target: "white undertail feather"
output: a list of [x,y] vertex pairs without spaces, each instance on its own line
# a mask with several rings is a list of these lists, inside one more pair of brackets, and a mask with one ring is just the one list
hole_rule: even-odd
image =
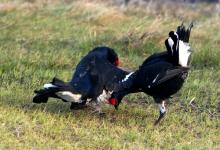
[[45,85],[43,87],[47,89],[49,88],[58,87],[50,83],[47,84],[43,84]]
[[188,67],[187,66],[189,59],[190,53],[191,55],[189,43],[186,43],[180,40],[179,41],[179,64],[184,67]]
[[174,42],[171,38],[168,38],[168,43],[171,49],[173,55],[174,51],[173,48]]
[[81,96],[83,95],[78,94],[74,94],[68,91],[60,91],[62,92],[57,92],[56,95],[61,98],[69,102],[81,102]]
[[177,33],[175,32],[174,33],[176,36],[178,40],[179,38],[179,37]]

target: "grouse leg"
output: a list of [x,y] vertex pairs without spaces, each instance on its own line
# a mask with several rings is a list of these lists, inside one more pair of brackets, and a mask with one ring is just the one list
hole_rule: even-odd
[[92,101],[91,104],[92,102],[92,107],[95,109],[93,113],[97,113],[100,117],[104,117],[105,115],[104,111],[103,113],[102,110],[100,103],[97,101]]
[[162,102],[158,104],[159,108],[160,112],[159,110],[160,114],[158,118],[155,122],[154,125],[157,125],[164,117],[166,113],[165,102],[166,101],[162,101]]

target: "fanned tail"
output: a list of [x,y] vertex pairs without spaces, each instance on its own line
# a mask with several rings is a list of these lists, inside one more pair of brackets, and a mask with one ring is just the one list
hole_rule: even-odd
[[181,40],[186,43],[189,43],[189,41],[191,30],[193,26],[193,22],[192,21],[187,29],[186,28],[183,23],[179,26],[178,25],[176,33],[178,34],[179,38],[179,40]]

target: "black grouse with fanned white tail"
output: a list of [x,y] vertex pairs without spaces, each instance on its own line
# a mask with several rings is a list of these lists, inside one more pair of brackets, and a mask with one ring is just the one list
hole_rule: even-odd
[[[47,102],[49,97],[53,97],[56,98],[61,99],[66,102],[71,102],[73,103],[71,107],[75,107],[82,106],[86,103],[87,99],[90,99],[95,101],[99,98],[100,94],[103,98],[102,93],[106,94],[105,89],[105,87],[102,82],[100,78],[101,70],[105,70],[104,64],[106,63],[117,69],[119,62],[118,56],[113,49],[106,47],[97,47],[88,53],[80,62],[77,66],[74,74],[70,82],[64,82],[60,79],[54,78],[52,82],[48,84],[45,84],[43,89],[37,90],[35,90],[36,95],[34,96],[33,101],[35,103],[45,103]],[[96,65],[94,64],[101,64],[100,70],[95,69]]]
[[[171,31],[167,40],[166,38],[165,44],[167,51],[155,54],[146,59],[139,69],[132,74],[127,80],[123,81],[118,85],[119,89],[112,94],[112,98],[117,100],[115,107],[117,108],[121,101],[124,96],[130,93],[143,92],[153,97],[155,102],[159,104],[160,114],[159,118],[156,120],[155,124],[159,123],[164,116],[166,112],[165,105],[165,101],[178,91],[180,90],[188,74],[189,66],[191,51],[189,44],[190,33],[193,26],[192,22],[186,30],[185,25],[178,26],[177,31],[175,32]],[[130,87],[124,87],[123,84],[127,84],[125,83],[129,82]]]

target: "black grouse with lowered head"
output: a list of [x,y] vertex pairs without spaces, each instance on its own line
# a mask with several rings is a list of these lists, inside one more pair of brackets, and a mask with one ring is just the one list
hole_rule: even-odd
[[[83,58],[82,59],[76,67],[75,72],[70,82],[70,86],[71,84],[75,90],[82,95],[80,104],[79,102],[72,102],[70,109],[77,109],[82,108],[85,104],[87,100],[87,98],[91,98],[95,99],[96,96],[91,96],[97,94],[94,94],[99,86],[96,81],[97,75],[92,74],[91,72],[92,68],[91,66],[94,61],[95,57],[103,59],[101,60],[103,61],[107,61],[114,65],[114,66],[118,66],[120,62],[117,54],[112,48],[106,47],[97,47],[91,51]],[[105,94],[105,91],[102,92]]]
[[[176,32],[171,31],[169,34],[169,38],[165,41],[165,46],[166,44],[167,51],[156,54],[154,54],[145,60],[138,70],[131,75],[127,80],[121,82],[118,86],[118,91],[114,91],[112,94],[112,98],[117,100],[115,107],[117,108],[121,101],[124,96],[130,93],[143,92],[153,97],[155,101],[159,105],[160,113],[159,117],[154,124],[158,124],[164,116],[166,112],[165,105],[165,101],[178,91],[180,90],[188,74],[189,66],[191,51],[189,44],[190,33],[193,26],[192,22],[187,30],[183,24],[177,28]],[[124,87],[123,84],[127,84],[125,83],[129,82],[130,87]]]
[[[66,102],[68,102],[66,101],[72,102],[71,108],[81,107],[86,103],[87,99],[91,99],[93,100],[100,96],[100,94],[102,98],[103,96],[101,95],[104,89],[103,88],[99,83],[98,78],[99,80],[99,74],[102,72],[96,72],[96,73],[93,71],[95,67],[94,63],[106,63],[106,62],[117,68],[116,66],[118,66],[119,62],[118,56],[113,49],[106,47],[97,47],[91,51],[83,58],[82,59],[76,67],[76,69],[71,81],[66,83],[61,80],[54,78],[52,82],[48,84],[45,84],[43,89],[37,90],[35,90],[36,95],[34,96],[33,101],[35,103],[45,103],[47,102],[49,97],[53,97],[56,98],[61,99]],[[101,62],[98,62],[98,60],[101,60]],[[101,68],[104,69],[106,68]]]

